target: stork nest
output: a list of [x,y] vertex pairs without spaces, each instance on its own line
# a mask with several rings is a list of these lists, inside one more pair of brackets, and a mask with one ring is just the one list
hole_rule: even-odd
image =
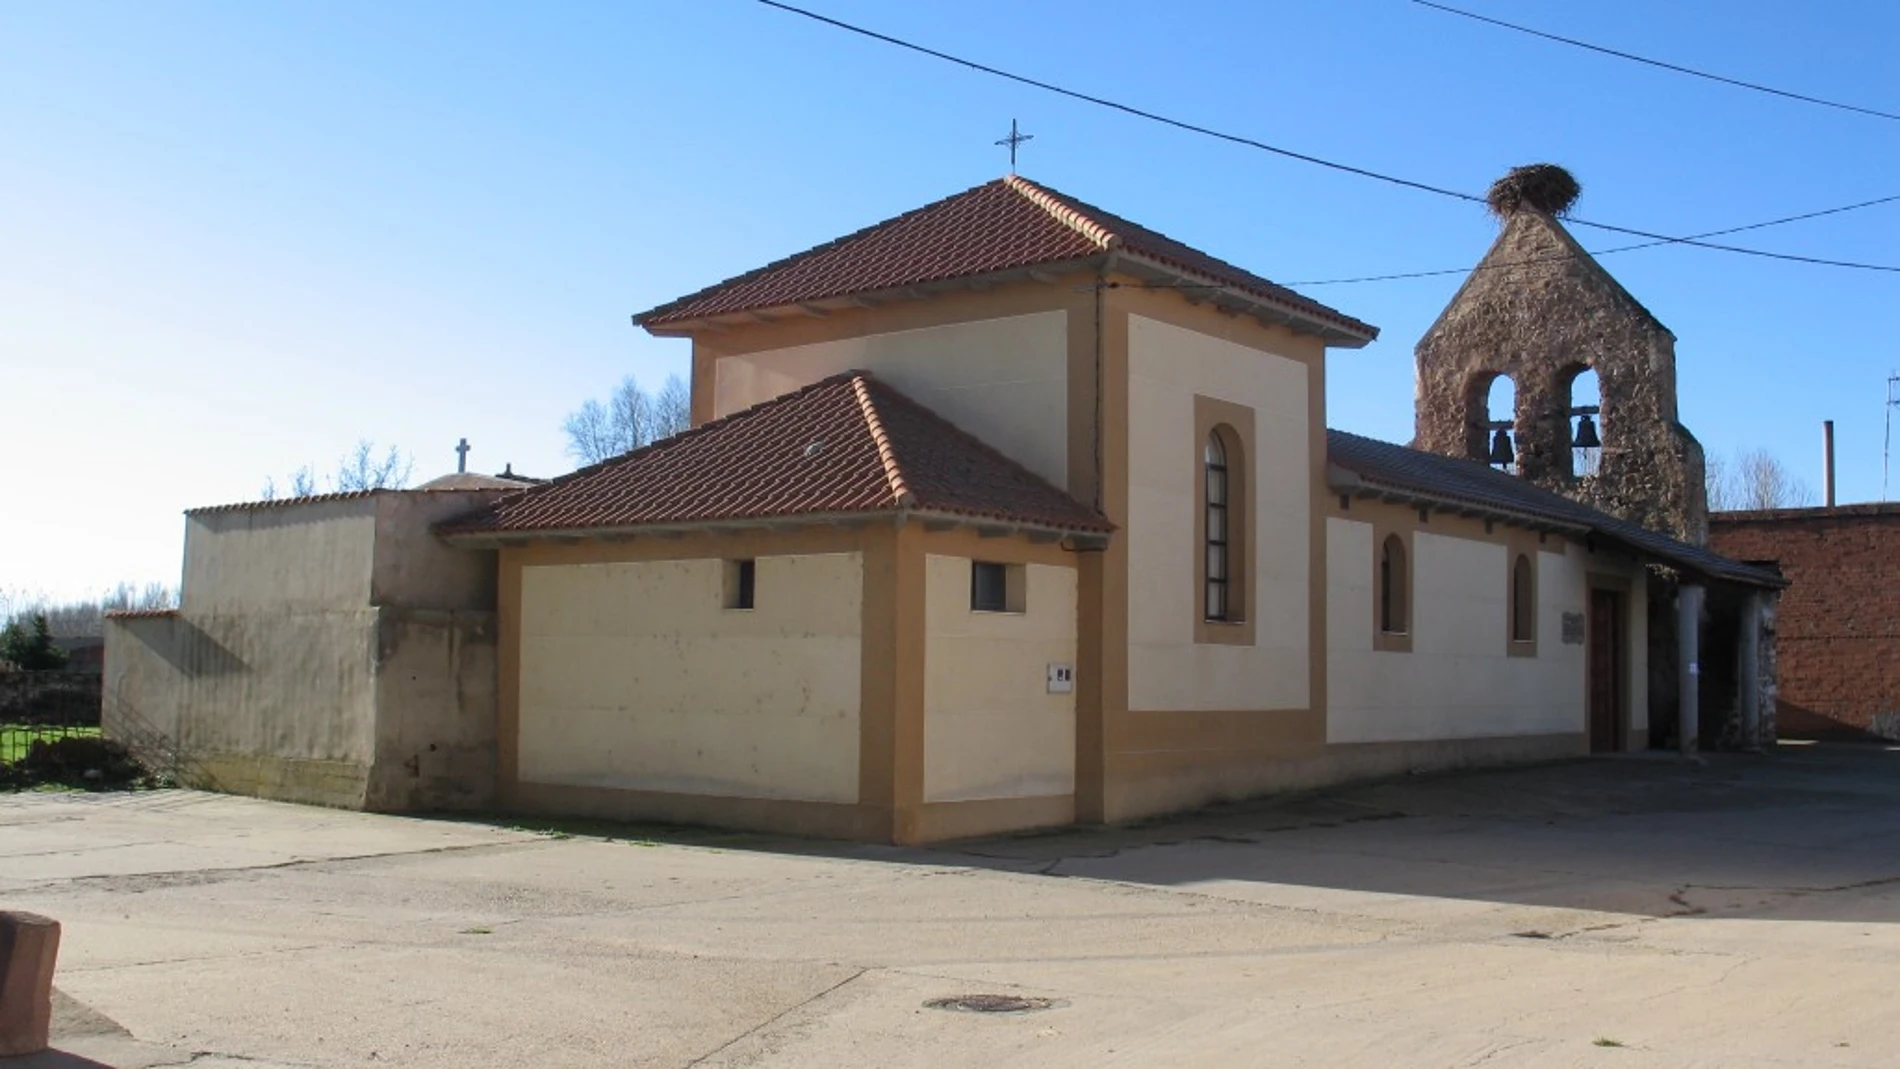
[[1500,218],[1506,218],[1525,207],[1554,217],[1564,214],[1574,205],[1581,193],[1581,187],[1576,178],[1563,168],[1553,164],[1539,163],[1514,168],[1490,186],[1486,199],[1490,210]]

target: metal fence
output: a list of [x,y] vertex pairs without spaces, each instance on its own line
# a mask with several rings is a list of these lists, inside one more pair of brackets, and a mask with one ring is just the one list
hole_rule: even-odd
[[0,765],[22,762],[39,742],[49,744],[68,738],[98,738],[101,733],[102,694],[100,676],[80,673],[16,672],[0,674]]

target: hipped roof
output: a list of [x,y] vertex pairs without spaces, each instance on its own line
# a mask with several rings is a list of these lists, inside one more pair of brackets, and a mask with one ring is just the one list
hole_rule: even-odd
[[1217,296],[1224,292],[1260,306],[1263,313],[1340,345],[1362,345],[1377,337],[1377,328],[1150,229],[1013,174],[979,186],[730,279],[634,316],[634,322],[658,333],[676,331],[685,324],[717,317],[891,291],[1049,266],[1115,262],[1121,266],[1174,280],[1168,284]]
[[852,370],[517,494],[437,528],[452,539],[504,539],[845,518],[898,513],[1056,536],[1105,537],[1114,527],[1099,513],[872,375]]

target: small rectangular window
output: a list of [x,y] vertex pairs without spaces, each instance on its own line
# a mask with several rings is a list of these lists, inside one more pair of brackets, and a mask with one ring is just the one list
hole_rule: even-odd
[[993,562],[972,561],[971,608],[975,612],[1020,613],[1025,612],[1025,565]]
[[752,558],[725,561],[725,591],[724,604],[727,609],[750,610],[754,608],[755,579],[755,562]]
[[1007,566],[1000,563],[976,561],[972,565],[971,607],[973,611],[986,612],[1003,612],[1007,610]]

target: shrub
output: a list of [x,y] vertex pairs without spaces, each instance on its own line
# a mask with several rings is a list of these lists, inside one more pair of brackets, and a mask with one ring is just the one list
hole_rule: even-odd
[[121,788],[136,785],[148,779],[146,770],[122,743],[96,736],[73,736],[64,738],[36,740],[30,745],[24,758],[18,762],[15,772],[26,784],[53,783],[89,789]]

